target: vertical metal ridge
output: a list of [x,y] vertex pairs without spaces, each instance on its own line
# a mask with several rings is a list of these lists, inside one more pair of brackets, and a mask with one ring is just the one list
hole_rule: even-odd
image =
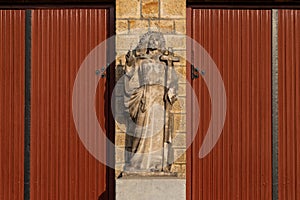
[[[1,147],[0,158],[1,162],[5,159],[5,155],[2,155],[2,151],[3,153],[4,151],[2,143],[3,140],[1,139],[4,137],[2,131],[0,137],[1,137],[0,144],[1,144],[0,149]],[[4,12],[2,11],[0,11],[0,26],[4,28],[5,26],[4,16]],[[5,192],[4,182],[3,184],[1,181],[0,190],[0,197],[3,198],[4,198]],[[2,30],[0,33],[0,41],[2,45],[0,46],[5,47],[5,44],[4,33]],[[0,48],[0,56],[1,60],[0,61],[3,65],[5,64],[4,53],[3,49],[5,48]],[[1,96],[2,97],[0,103],[1,101],[1,105],[0,107],[2,113],[4,109],[2,108],[2,104],[4,104],[4,98]],[[2,120],[3,122],[2,118],[0,122],[0,126],[3,130],[4,126]],[[5,84],[1,84],[1,89],[0,91],[4,93],[4,89],[3,85]],[[0,175],[1,175],[3,182],[5,179],[4,175],[2,175],[2,171],[0,171]],[[5,76],[5,75],[6,74],[2,75],[2,71],[0,71],[1,78]]]
[[299,164],[300,166],[299,129],[300,119],[299,117],[300,107],[299,76],[299,67],[300,61],[299,57],[300,47],[300,41],[299,32],[300,22],[299,18],[300,12],[299,10],[293,10],[279,10],[278,13],[278,84],[279,91],[278,111],[278,148],[279,146],[278,155],[278,193],[279,199],[289,199],[294,200],[299,199],[300,192],[300,186],[299,181],[300,175]]
[[[5,103],[7,108],[6,113],[7,111],[7,116],[8,121],[6,125],[8,129],[11,129],[12,117],[12,113],[11,109],[12,105],[12,99],[11,95],[12,85],[12,75],[11,75],[13,67],[9,67],[7,70],[8,74],[6,76],[8,77],[5,79],[9,80],[5,83],[6,89],[5,95],[11,101],[6,101]],[[12,25],[12,21],[11,19],[13,14],[12,12],[14,11],[8,11],[8,13],[6,13],[7,23],[11,26],[6,30],[6,34],[5,36],[8,43],[9,47],[12,47],[7,51],[5,52],[5,56],[8,60],[7,59],[7,63],[9,66],[13,66],[12,61],[12,53],[13,47],[12,43],[13,39],[11,36],[12,31],[13,31]],[[13,155],[13,153],[11,149],[12,145],[13,133],[10,137],[9,135],[6,142],[8,145],[8,152],[9,156],[7,160],[8,162],[8,168],[6,172],[9,177],[13,177],[11,171],[13,167],[11,163],[11,158]],[[12,194],[12,188],[13,188],[11,184],[7,185],[9,193],[6,198],[10,199]]]
[[[0,150],[1,150],[0,155],[0,157],[1,163],[4,158],[3,154],[2,156],[3,149],[1,141],[2,141],[2,132],[0,135],[0,145],[1,143]],[[0,197],[1,199],[4,198],[4,185],[1,181],[0,186]],[[0,27],[4,27],[3,18],[3,11],[0,11]],[[3,32],[1,30],[0,35],[0,43],[2,47],[4,46]],[[0,62],[3,63],[4,63],[3,54],[3,50],[4,48],[0,48]],[[2,104],[3,98],[1,98],[0,101],[0,110],[2,113]],[[1,83],[0,88],[1,88],[0,92],[3,92],[3,87]],[[3,181],[4,179],[4,177],[2,175],[2,171],[0,171],[0,175],[2,178]],[[2,123],[2,120],[0,120],[0,125],[1,129],[3,125]],[[3,75],[2,74],[0,70],[0,77],[2,78]]]
[[[295,62],[296,66],[295,76],[297,76],[295,85],[297,86],[295,88],[300,85],[300,79],[299,81],[300,73],[299,67],[300,65],[300,58],[296,55],[300,55],[300,48],[299,44],[300,44],[299,38],[300,34],[300,22],[299,17],[300,19],[300,14],[299,10],[295,12],[295,39],[298,46],[295,47],[296,63]],[[296,125],[295,130],[296,138],[295,142],[296,148],[296,166],[298,166],[300,166],[300,148],[298,144],[300,144],[300,137],[298,133],[300,132],[300,121],[299,114],[296,117]],[[296,170],[297,182],[295,186],[296,195],[296,199],[300,199],[300,171],[299,167],[297,167]],[[298,113],[300,112],[300,91],[296,89],[295,100],[296,104],[295,113]]]
[[[24,11],[15,11],[14,20],[15,21],[14,26],[14,30],[20,28],[20,31],[14,31],[14,38],[16,38],[14,41],[14,49],[17,49],[17,53],[14,57],[14,65],[19,66],[21,65],[23,69],[25,59],[24,46],[20,48],[20,43],[25,44],[20,41],[24,41],[25,29],[25,25],[24,23],[25,19],[25,15]],[[24,163],[24,155],[14,156],[14,164],[20,163],[14,172],[14,176],[18,176],[18,184],[14,184],[15,189],[14,191],[15,195],[15,199],[23,199],[24,187],[23,185],[24,181],[24,172],[22,163]],[[18,91],[25,89],[24,88],[24,79],[20,79],[14,78],[14,87],[13,91],[14,95],[14,104],[18,102],[24,102],[24,93]],[[22,127],[24,122],[23,116],[19,114],[14,114],[14,127],[16,133],[22,134],[24,127]],[[24,137],[17,137],[17,143],[14,144],[14,152],[21,152],[25,149],[23,148],[24,142]],[[19,109],[23,109],[23,104],[18,106],[14,106],[14,113]],[[24,76],[24,70],[22,70],[22,73],[20,73],[20,76]],[[14,73],[18,73],[17,69]]]
[[[7,78],[8,80],[5,85],[7,87],[6,90],[5,96],[11,100],[6,102],[5,103],[7,108],[6,113],[7,111],[7,117],[8,121],[7,124],[9,129],[11,129],[12,117],[12,113],[11,109],[12,105],[11,103],[12,97],[11,98],[12,83],[12,79],[11,75],[13,67],[9,67],[7,71],[8,71]],[[8,62],[9,66],[13,65],[12,63],[12,59],[11,52],[13,48],[12,42],[14,38],[11,38],[11,32],[13,31],[12,22],[11,17],[12,19],[12,11],[9,11],[8,15],[6,15],[8,25],[9,23],[11,27],[7,30],[6,35],[6,39],[8,42],[9,47],[11,47],[6,53],[5,57],[8,58]],[[13,167],[11,163],[11,158],[13,155],[12,149],[11,151],[12,144],[13,134],[12,136],[8,136],[7,140],[9,157],[8,158],[8,169],[6,173],[7,173],[9,177],[13,177],[11,171]],[[12,190],[13,186],[10,184],[7,185],[8,189],[9,193],[8,192],[7,198],[10,199],[13,191]]]
[[278,200],[278,10],[274,9],[272,11],[272,195],[274,200]]
[[2,114],[0,117],[0,160],[1,166],[0,175],[1,179],[0,184],[0,199],[23,199],[24,193],[24,78],[25,44],[24,46],[25,24],[25,13],[21,10],[0,10],[0,43],[1,47],[0,52],[0,105],[0,113]]
[[[298,46],[295,47],[296,62],[295,63],[296,67],[295,76],[297,76],[295,86],[296,84],[295,90],[296,88],[295,100],[296,104],[295,113],[298,113],[300,112],[300,91],[296,89],[300,84],[300,79],[299,81],[300,73],[299,67],[300,65],[300,58],[296,55],[300,55],[300,48],[299,44],[300,44],[299,38],[300,34],[300,22],[299,17],[300,19],[300,14],[299,10],[295,12],[295,39]],[[300,148],[298,144],[300,144],[300,137],[298,133],[300,132],[300,121],[299,114],[296,116],[296,120],[297,120],[295,124],[296,125],[295,130],[296,137],[295,141],[296,149],[296,166],[300,166]],[[296,182],[297,180],[295,187],[296,195],[296,199],[300,199],[300,171],[299,167],[296,167],[296,178],[297,176]]]
[[[228,38],[230,33],[229,26],[225,24],[230,17],[230,12],[227,12],[223,11],[227,17],[224,17],[223,21],[224,31],[224,36],[223,36],[225,43],[224,51],[222,53],[224,56],[224,64],[226,65],[230,65],[228,55],[230,47]],[[230,161],[230,145],[228,145],[228,144],[230,140],[230,136],[229,134],[224,137],[224,147],[226,147],[222,150],[225,152],[225,156],[224,159],[226,163],[225,168],[227,177],[230,177],[231,172]],[[231,185],[227,183],[225,177],[224,179],[225,191],[225,198],[228,199],[230,198],[230,194],[231,188],[230,190]],[[224,78],[224,83],[225,85],[229,85],[229,81],[230,71],[228,70],[227,69],[226,78]],[[227,126],[228,127],[224,129],[227,131],[231,130],[230,129],[230,125],[228,122]],[[226,89],[227,94],[230,94],[231,91],[229,87]],[[231,121],[230,120],[231,118],[230,114],[227,114],[227,120]],[[226,96],[228,96],[227,101],[231,101],[229,100],[231,99],[229,95]],[[226,72],[225,69],[224,72]]]
[[25,98],[24,127],[24,132],[25,136],[24,147],[24,200],[29,200],[30,198],[30,131],[31,111],[30,113],[31,105],[31,10],[26,10],[25,13],[25,67]]
[[[292,119],[294,123],[293,124],[293,133],[294,131],[293,140],[294,152],[293,156],[294,161],[293,162],[294,167],[293,170],[293,177],[295,177],[294,181],[293,182],[293,195],[296,200],[297,198],[297,181],[298,183],[297,170],[298,167],[297,162],[297,144],[297,116],[297,112],[298,114],[297,107],[297,89],[300,85],[297,85],[297,78],[298,78],[296,74],[297,68],[300,67],[296,65],[298,58],[300,54],[296,54],[297,49],[297,45],[294,45],[294,47],[292,51],[292,57],[293,63],[292,61],[293,71],[293,85],[292,89],[293,93],[293,104]],[[292,22],[293,20],[293,26],[291,31],[292,35],[292,43],[294,44],[298,44],[297,40],[300,36],[300,35],[296,35],[299,37],[295,37],[296,33],[297,20],[296,16],[296,12],[293,12],[293,17]]]

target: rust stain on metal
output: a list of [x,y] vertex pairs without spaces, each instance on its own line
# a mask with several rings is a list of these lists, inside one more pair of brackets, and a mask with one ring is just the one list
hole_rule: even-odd
[[278,84],[279,92],[279,113],[278,117],[279,147],[278,155],[279,163],[278,167],[279,171],[279,199],[286,199],[295,200],[300,198],[300,146],[299,148],[300,140],[299,132],[300,134],[300,92],[299,88],[300,84],[300,56],[300,10],[278,10],[278,73],[279,86]]
[[0,94],[0,111],[1,115],[0,120],[0,164],[1,168],[0,173],[0,199],[23,199],[24,187],[24,100],[25,96],[24,93],[25,89],[24,85],[25,81],[25,28],[25,11],[0,10],[0,67],[1,65],[0,76],[1,87]]
[[[202,78],[192,80],[188,77],[198,98],[200,110],[200,123],[197,135],[187,154],[187,199],[203,199],[207,200],[222,199],[260,199],[264,200],[272,199],[271,136],[271,10],[222,10],[216,9],[210,10],[187,8],[187,24],[189,35],[204,47],[216,63],[223,78],[227,96],[227,116],[222,134],[217,144],[209,155],[203,159],[198,159],[199,151],[209,124],[211,115],[211,100],[206,86]],[[194,60],[202,58],[194,51]],[[187,105],[187,111],[192,110],[192,105]],[[186,73],[190,76],[189,68]]]
[[[32,10],[32,75],[31,138],[31,199],[101,199],[108,199],[107,171],[106,166],[102,164],[89,154],[81,142],[76,132],[72,114],[72,90],[76,75],[82,62],[89,52],[108,37],[108,22],[110,17],[110,13],[109,9],[51,9],[47,10]],[[101,79],[98,86],[96,101],[96,108],[99,121],[102,127],[106,127],[107,120],[104,107],[107,100],[106,79]],[[104,141],[98,141],[102,143],[100,150],[105,152],[105,145]]]

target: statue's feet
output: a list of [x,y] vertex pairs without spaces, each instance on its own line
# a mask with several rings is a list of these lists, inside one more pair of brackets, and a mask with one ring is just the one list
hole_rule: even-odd
[[154,168],[149,170],[151,171],[149,172],[161,172],[162,170],[161,169]]
[[132,172],[136,171],[136,168],[132,166],[129,165],[125,167],[124,170],[126,172]]

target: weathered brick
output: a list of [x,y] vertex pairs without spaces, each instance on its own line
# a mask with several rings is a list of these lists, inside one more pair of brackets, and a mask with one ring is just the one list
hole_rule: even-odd
[[[176,66],[181,66],[179,65],[184,66],[186,65],[186,53],[185,48],[183,52],[182,50],[180,51],[175,51],[174,53],[176,57],[177,55],[180,59],[180,61],[178,62],[174,62],[175,67]],[[185,40],[185,37],[184,38]]]
[[186,67],[179,66],[181,67],[177,66],[175,68],[176,73],[180,80],[182,78],[186,79]]
[[157,0],[142,0],[142,17],[145,18],[158,18],[159,16],[159,1]]
[[186,173],[179,173],[178,172],[177,177],[181,179],[185,179],[186,177]]
[[139,41],[139,36],[137,35],[117,35],[116,38],[116,47],[117,51],[122,50],[129,50],[131,46],[133,49]]
[[184,114],[174,114],[174,128],[176,132],[185,132],[186,130],[186,115]]
[[161,17],[164,18],[186,18],[186,0],[176,0],[178,1],[170,0],[162,0],[161,3]]
[[186,134],[184,133],[177,133],[175,137],[173,139],[173,147],[177,148],[175,147],[185,148],[186,146]]
[[171,167],[171,171],[174,172],[181,172],[181,165],[179,164],[173,164]]
[[125,133],[126,131],[126,129],[125,124],[123,124],[116,122],[116,124],[115,129],[116,133]]
[[115,151],[115,159],[116,163],[125,163],[125,155],[124,152],[125,154],[124,150],[120,149],[117,148]]
[[186,171],[186,164],[184,164],[180,167],[182,168],[182,173],[184,173],[185,175]]
[[[154,24],[153,20],[150,20],[149,32],[150,31],[155,31],[159,32],[159,27],[154,25],[153,22]],[[155,21],[157,21],[156,19]]]
[[140,18],[140,0],[117,0],[116,3],[116,18]]
[[174,162],[175,164],[182,163],[186,163],[186,155],[185,151],[187,150],[184,149],[174,149],[174,156],[175,162]]
[[186,84],[182,83],[180,83],[178,89],[178,96],[186,96]]
[[128,31],[128,20],[116,20],[116,33],[119,34],[124,34],[128,33],[129,29]]
[[182,50],[186,50],[186,39],[185,35],[177,35],[173,34],[175,35],[166,35],[164,36],[166,40],[166,47],[172,47],[174,49]]
[[129,20],[130,33],[137,34],[142,34],[148,32],[149,22],[148,20]]
[[125,147],[125,143],[126,135],[125,133],[116,133],[115,138],[115,145],[119,147]]
[[174,31],[174,24],[172,20],[151,20],[150,23],[150,28],[151,30],[155,30],[159,31],[163,33],[173,33]]
[[[182,83],[186,84],[186,66],[175,66],[176,76],[177,74],[178,79],[178,83]],[[180,95],[182,95],[181,93]]]
[[180,34],[186,34],[186,20],[175,20],[175,33]]
[[173,104],[172,108],[172,112],[175,113],[185,113],[186,111],[185,98],[181,97],[180,96],[174,104]]
[[186,170],[185,164],[173,164],[171,168],[172,173],[173,172],[177,172],[177,177],[180,178],[185,178],[185,173],[186,175],[185,170],[186,172],[185,168]]

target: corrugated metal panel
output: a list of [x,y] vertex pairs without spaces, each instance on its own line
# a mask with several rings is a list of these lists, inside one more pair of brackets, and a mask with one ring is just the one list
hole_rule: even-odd
[[[199,150],[208,127],[211,115],[211,100],[205,82],[201,78],[191,81],[199,102],[200,112],[200,123],[197,135],[188,153],[187,160],[188,169],[187,190],[189,199],[203,199],[207,200],[224,199],[259,199],[266,200],[272,198],[271,149],[271,10],[214,10],[188,9],[188,28],[192,37],[206,49],[217,65],[223,78],[227,96],[227,114],[224,128],[221,137],[211,153],[203,159],[199,159]],[[194,52],[195,64],[202,56]]]
[[0,0],[0,3],[32,3],[40,3],[38,4],[45,3],[54,3],[58,4],[65,3],[86,3],[86,4],[95,2],[102,3],[114,3],[114,0],[100,0],[102,1],[96,0],[41,0],[37,2],[36,0]]
[[24,181],[24,94],[25,72],[24,68],[25,62],[25,15],[24,11],[6,11],[0,10],[0,64],[1,68],[0,73],[0,81],[1,85],[0,96],[0,111],[1,115],[0,120],[0,183],[0,199],[23,199]]
[[[246,2],[251,2],[251,0],[186,0],[190,3],[191,2],[239,2],[237,3]],[[263,0],[262,2],[264,3],[273,2],[292,2],[297,0]]]
[[300,198],[300,134],[300,92],[299,88],[300,84],[300,24],[300,10],[278,10],[278,66],[279,76],[278,74],[279,82],[279,119],[278,117],[279,137],[279,199],[284,200],[295,200]]
[[[72,91],[77,72],[81,64],[90,51],[107,38],[109,26],[108,24],[110,12],[108,9],[72,9],[52,10],[32,10],[32,75],[31,126],[31,200],[47,199],[51,200],[60,199],[107,199],[108,195],[107,180],[106,176],[107,172],[106,167],[95,159],[85,148],[81,142],[76,132],[72,114]],[[97,97],[98,111],[99,120],[103,128],[107,120],[105,117],[104,108],[106,85],[106,79],[101,79],[97,92]],[[105,151],[105,144],[100,148]]]

